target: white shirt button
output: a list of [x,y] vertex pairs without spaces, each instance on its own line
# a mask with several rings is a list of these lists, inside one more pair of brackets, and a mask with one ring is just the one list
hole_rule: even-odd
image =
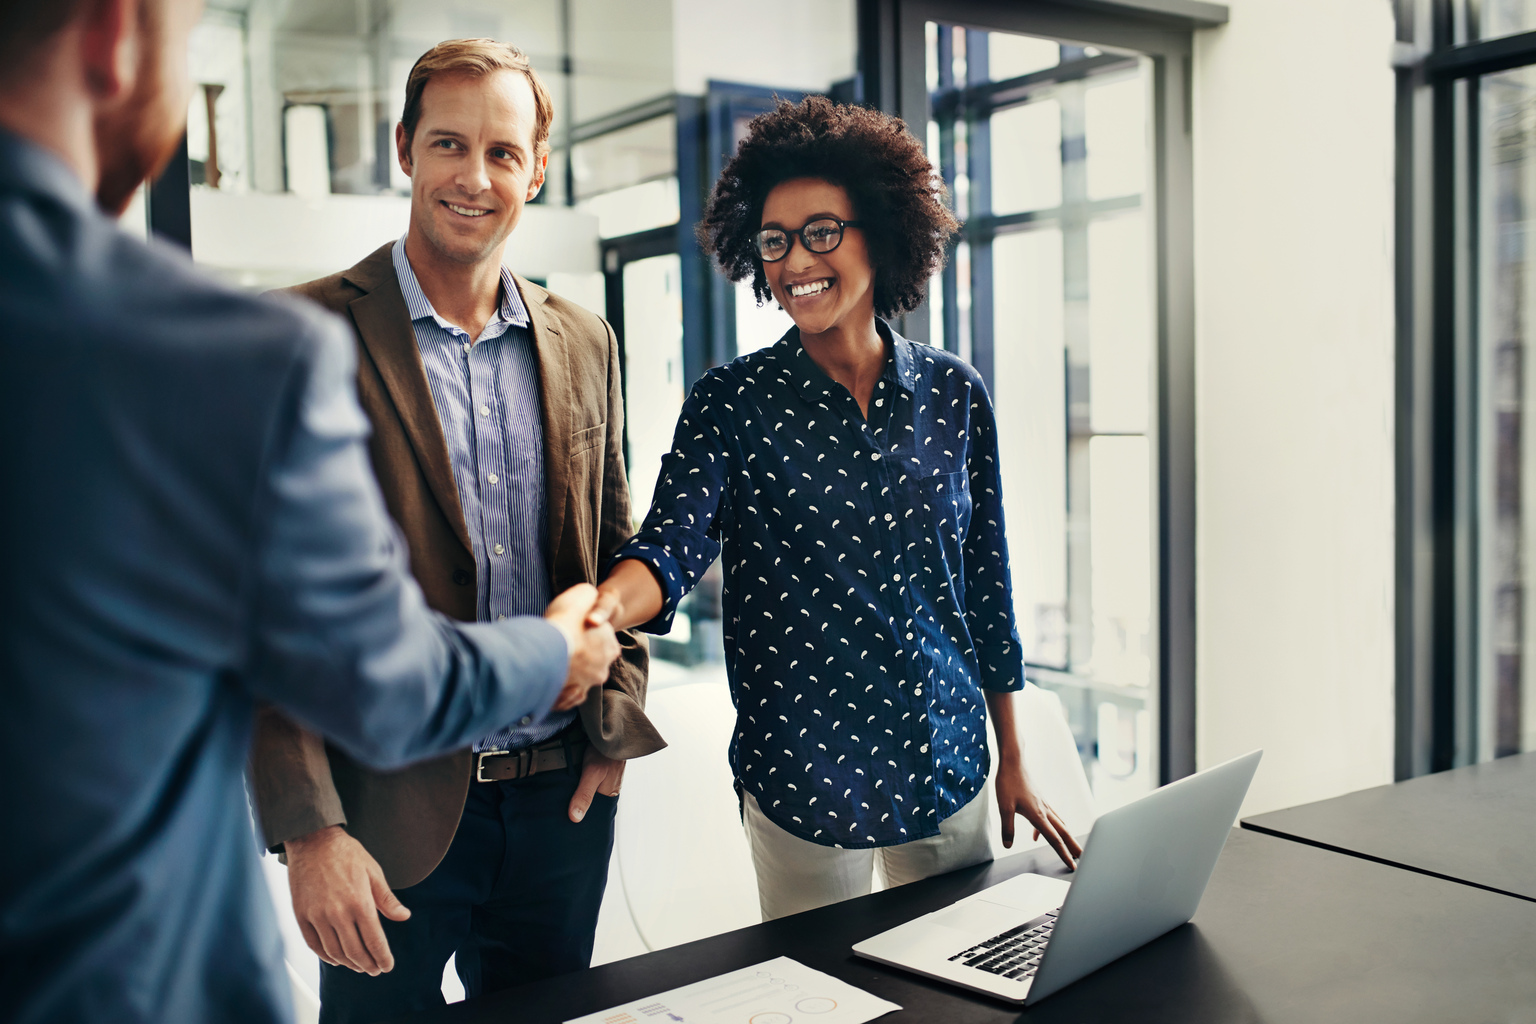
[[499,483],[499,478],[497,474],[493,473],[488,475],[488,482],[493,485]]
[[872,461],[879,461],[882,457],[879,453],[875,453],[871,455]]
[[900,574],[893,574],[893,578],[892,576],[893,581],[898,581],[899,583],[900,578]]
[[888,522],[893,520],[893,514],[887,513],[884,518]]
[[481,405],[478,411],[482,417],[488,416],[490,411],[487,405]]
[[504,554],[504,546],[499,543],[494,546],[494,552],[497,556]]
[[462,344],[462,350],[466,355],[470,353],[471,349],[471,344],[466,342]]
[[520,726],[529,726],[533,720],[531,715],[526,715],[518,721]]

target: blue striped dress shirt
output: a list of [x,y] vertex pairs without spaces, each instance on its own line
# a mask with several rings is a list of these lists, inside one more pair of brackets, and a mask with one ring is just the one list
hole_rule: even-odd
[[[502,300],[499,309],[476,338],[440,317],[423,292],[406,255],[403,235],[392,248],[393,265],[409,312],[431,394],[444,435],[461,507],[472,542],[477,574],[477,619],[488,622],[519,615],[542,615],[552,597],[546,550],[546,501],[539,371],[527,312],[510,271],[501,267]],[[548,739],[576,718],[574,710],[505,728],[475,744],[475,750],[519,749]]]

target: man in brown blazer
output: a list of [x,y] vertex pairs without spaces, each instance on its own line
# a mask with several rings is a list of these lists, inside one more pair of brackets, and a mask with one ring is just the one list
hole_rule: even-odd
[[[409,232],[344,272],[293,289],[353,322],[359,345],[359,397],[373,425],[370,455],[389,509],[404,534],[414,574],[431,606],[462,620],[491,620],[542,609],[554,594],[597,575],[632,528],[622,451],[622,394],[615,337],[602,319],[504,270],[503,251],[523,207],[542,186],[552,111],[547,92],[519,50],[490,40],[454,40],[432,48],[412,70],[396,138],[399,163],[413,181]],[[625,631],[610,680],[575,711],[522,722],[449,757],[390,773],[373,773],[271,709],[258,718],[251,775],[266,844],[286,855],[296,916],[322,964],[322,1022],[369,1021],[441,1003],[440,974],[452,954],[469,996],[588,966],[611,849],[613,816],[624,761],[665,745],[643,712],[648,653],[636,636]]]

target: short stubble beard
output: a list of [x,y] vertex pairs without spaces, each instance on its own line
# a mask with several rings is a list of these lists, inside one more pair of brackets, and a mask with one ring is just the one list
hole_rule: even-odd
[[[484,245],[467,251],[469,240],[461,237],[442,237],[438,231],[435,217],[436,211],[432,210],[427,216],[422,218],[420,224],[423,241],[432,247],[442,258],[468,266],[477,265],[491,259],[501,250],[510,234],[510,230],[488,239]],[[435,197],[428,200],[434,207],[438,206],[443,200]]]
[[96,117],[94,132],[99,168],[97,203],[102,210],[112,216],[121,216],[141,183],[156,178],[179,149],[185,126],[186,101],[176,102],[160,61],[165,57],[160,19],[146,9],[140,24],[142,42],[139,64],[132,93],[107,113]]

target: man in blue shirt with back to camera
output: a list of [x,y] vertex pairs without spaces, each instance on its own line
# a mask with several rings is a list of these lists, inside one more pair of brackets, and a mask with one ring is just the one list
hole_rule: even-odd
[[8,489],[0,510],[0,818],[0,1018],[9,1021],[284,1021],[292,1017],[278,934],[259,866],[242,779],[255,701],[269,701],[365,762],[382,767],[450,751],[531,715],[572,708],[605,679],[619,648],[609,624],[582,625],[596,591],[577,586],[556,598],[545,615],[462,625],[426,609],[368,468],[350,338],[339,322],[297,304],[249,298],[200,276],[180,252],[134,241],[112,223],[138,185],[163,166],[181,134],[189,95],[186,40],[202,9],[199,0],[0,0],[0,432],[0,474]]

